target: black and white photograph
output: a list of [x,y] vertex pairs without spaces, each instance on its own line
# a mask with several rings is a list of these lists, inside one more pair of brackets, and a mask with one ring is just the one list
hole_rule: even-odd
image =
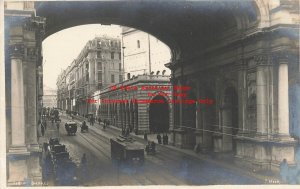
[[1,4],[1,38],[0,97],[0,153],[0,187],[105,187],[109,186],[152,187],[236,187],[300,187],[300,71],[299,50],[300,0],[113,0],[69,1],[55,0],[49,1],[3,0]]

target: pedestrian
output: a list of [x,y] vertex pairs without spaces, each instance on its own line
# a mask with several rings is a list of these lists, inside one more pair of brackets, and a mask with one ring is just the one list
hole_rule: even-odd
[[59,131],[60,123],[58,122],[57,121],[56,126],[58,131]]
[[45,129],[42,123],[41,125],[41,132],[43,137],[45,133]]
[[147,136],[147,133],[145,131],[144,134],[144,140],[147,141],[148,140]]
[[151,144],[151,149],[154,154],[156,151],[155,147],[156,149],[156,145],[154,141],[152,141]]
[[150,142],[149,140],[146,146],[145,150],[147,154],[150,152]]
[[93,116],[91,116],[91,125],[93,126],[94,125],[94,121],[95,121]]
[[126,137],[128,137],[130,132],[128,125],[126,128],[126,134],[125,132]]
[[162,139],[163,137],[163,145],[167,144],[166,143],[166,135],[164,133]]
[[285,160],[284,158],[283,160],[280,164],[280,173],[281,179],[283,183],[287,183],[288,179],[288,174],[289,168],[287,162],[286,158]]
[[162,140],[161,142],[161,135],[159,133],[157,136],[158,144],[161,144]]
[[166,133],[166,145],[168,145],[168,135]]
[[45,119],[42,120],[42,125],[44,126],[44,130],[48,129],[47,128],[47,123]]
[[87,161],[86,154],[84,153],[81,159],[81,163],[82,173],[82,179],[85,181],[87,177]]

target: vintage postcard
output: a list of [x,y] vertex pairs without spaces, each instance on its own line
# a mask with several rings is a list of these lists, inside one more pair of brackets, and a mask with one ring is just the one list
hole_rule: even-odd
[[2,45],[1,84],[1,159],[1,187],[53,187],[72,186],[89,187],[93,186],[168,187],[261,187],[297,187],[300,183],[300,87],[299,32],[300,17],[298,0],[162,0],[42,1],[19,1],[7,0],[1,2]]

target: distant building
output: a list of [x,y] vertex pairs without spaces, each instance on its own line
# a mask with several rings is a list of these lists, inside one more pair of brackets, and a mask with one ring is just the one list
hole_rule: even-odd
[[43,104],[43,107],[57,107],[57,90],[52,89],[44,86]]
[[64,110],[75,111],[81,115],[85,115],[97,111],[85,101],[92,96],[92,94],[96,91],[115,83],[122,82],[123,80],[123,73],[124,71],[121,62],[121,43],[120,39],[106,36],[96,37],[92,40],[88,41],[87,43],[78,56],[67,69],[62,72],[57,81],[58,93],[58,107]]
[[123,27],[122,30],[122,38],[124,58],[124,65],[125,73],[129,73],[136,76],[144,74],[148,74],[151,72],[157,73],[159,70],[161,74],[165,69],[165,75],[170,75],[171,71],[163,65],[169,63],[171,58],[170,49],[166,45],[156,38],[142,31],[133,28]]

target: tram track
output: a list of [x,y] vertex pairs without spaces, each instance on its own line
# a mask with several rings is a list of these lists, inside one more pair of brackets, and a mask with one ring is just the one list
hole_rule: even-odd
[[[76,136],[79,136],[83,139],[89,144],[99,151],[102,154],[108,159],[110,159],[110,155],[106,152],[105,153],[105,149],[104,147],[100,145],[96,145],[95,142],[98,140],[93,140],[86,136],[82,133],[81,133]],[[99,144],[99,142],[96,143]],[[100,146],[102,147],[99,147]]]

